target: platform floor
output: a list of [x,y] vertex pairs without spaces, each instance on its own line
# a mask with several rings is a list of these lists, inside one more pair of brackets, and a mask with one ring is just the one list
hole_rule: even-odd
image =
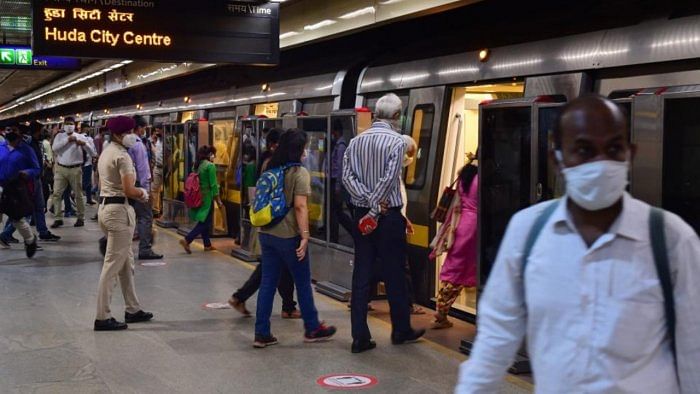
[[[320,376],[328,374],[364,374],[376,376],[379,384],[364,391],[371,393],[450,393],[453,389],[459,364],[464,358],[460,353],[428,340],[413,345],[395,346],[390,345],[388,324],[376,317],[370,317],[370,326],[378,345],[378,349],[358,355],[350,354],[349,314],[345,305],[317,293],[316,302],[321,318],[338,327],[338,334],[332,342],[307,345],[302,342],[302,322],[279,319],[280,299],[276,300],[272,327],[281,344],[265,349],[252,349],[254,319],[241,318],[234,310],[204,310],[201,305],[208,302],[224,302],[251,272],[251,266],[218,252],[205,253],[197,246],[191,256],[182,253],[174,232],[160,229],[156,249],[165,252],[164,267],[136,266],[137,291],[144,309],[156,313],[154,322],[132,325],[126,332],[93,332],[97,284],[102,262],[96,243],[101,234],[96,223],[90,222],[82,229],[72,228],[73,220],[67,218],[65,227],[54,232],[65,238],[56,244],[45,244],[34,260],[27,260],[19,246],[0,252],[0,393],[320,393],[330,391],[315,383]],[[502,393],[529,393],[532,387],[510,376],[504,384]],[[123,318],[123,303],[120,291],[116,289],[112,305],[115,315]],[[249,301],[249,309],[255,310],[255,299]]]

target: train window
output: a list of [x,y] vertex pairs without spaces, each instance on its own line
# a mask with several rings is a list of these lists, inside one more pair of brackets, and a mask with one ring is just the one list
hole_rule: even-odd
[[415,140],[418,147],[413,162],[406,168],[405,181],[406,187],[412,189],[422,189],[425,183],[427,169],[429,162],[429,152],[433,128],[435,108],[433,104],[417,105],[413,113],[413,118],[412,128],[410,136]]
[[352,230],[354,226],[349,205],[349,196],[342,183],[342,163],[345,150],[350,141],[354,136],[355,125],[353,116],[331,116],[330,166],[328,166],[330,171],[330,226],[329,230],[330,242],[348,247],[353,247]]
[[305,131],[308,137],[308,141],[307,153],[302,163],[307,169],[311,176],[311,183],[312,193],[308,201],[309,215],[309,225],[312,237],[321,240],[327,240],[325,223],[326,219],[326,173],[325,173],[327,153],[326,149],[327,143],[326,139],[328,124],[328,120],[326,117],[320,118],[299,118],[298,127]]

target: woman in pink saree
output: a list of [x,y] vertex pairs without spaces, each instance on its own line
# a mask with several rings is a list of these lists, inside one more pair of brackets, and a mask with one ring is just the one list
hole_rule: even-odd
[[478,184],[477,167],[470,162],[461,169],[458,185],[458,198],[455,198],[448,212],[445,222],[439,231],[433,243],[433,251],[430,258],[435,258],[447,250],[447,256],[441,269],[440,276],[440,289],[438,293],[435,320],[432,329],[439,329],[452,327],[452,323],[447,318],[450,308],[463,289],[476,286],[477,262],[477,224]]

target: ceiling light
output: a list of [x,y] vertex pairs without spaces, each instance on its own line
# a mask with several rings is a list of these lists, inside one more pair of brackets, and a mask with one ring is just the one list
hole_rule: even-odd
[[364,8],[353,11],[340,16],[339,18],[344,19],[350,19],[369,14],[374,14],[376,11],[375,7],[372,6]]
[[337,23],[337,21],[328,19],[321,21],[314,24],[304,26],[304,30],[312,31],[315,30],[328,26],[332,25]]
[[490,50],[486,48],[479,51],[479,61],[481,62],[487,62],[490,55]]
[[279,36],[280,39],[284,39],[299,35],[301,33],[299,33],[295,31],[292,31],[284,33]]

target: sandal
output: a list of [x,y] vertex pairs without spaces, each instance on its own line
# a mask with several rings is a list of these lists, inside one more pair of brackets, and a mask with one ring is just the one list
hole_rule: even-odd
[[412,305],[410,313],[412,315],[421,315],[426,314],[425,310],[421,307],[416,305]]
[[444,329],[453,327],[453,323],[447,319],[441,320],[437,320],[437,318],[433,324],[432,323],[431,329]]
[[192,252],[189,244],[185,239],[181,239],[179,242],[187,254],[191,254]]

